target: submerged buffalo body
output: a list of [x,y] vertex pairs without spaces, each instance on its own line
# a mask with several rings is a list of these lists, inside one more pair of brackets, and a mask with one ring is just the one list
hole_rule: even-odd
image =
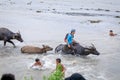
[[13,44],[14,48],[15,46],[15,45],[11,40],[11,39],[15,39],[21,42],[23,42],[23,38],[22,40],[21,35],[18,31],[18,33],[14,33],[8,29],[6,28],[0,28],[0,40],[3,40],[4,42],[4,47],[6,44],[6,42],[8,42],[12,44]]
[[21,52],[24,53],[34,54],[35,53],[47,53],[45,52],[50,51],[54,49],[46,45],[43,45],[43,48],[36,47],[32,46],[24,46],[21,48]]
[[59,53],[57,52],[61,51],[61,53],[67,54],[80,55],[90,55],[88,54],[99,55],[100,54],[96,49],[94,45],[92,44],[93,45],[88,48],[86,48],[77,43],[75,43],[73,44],[74,50],[73,50],[69,48],[68,47],[66,44],[62,44],[58,45],[55,49],[55,53]]

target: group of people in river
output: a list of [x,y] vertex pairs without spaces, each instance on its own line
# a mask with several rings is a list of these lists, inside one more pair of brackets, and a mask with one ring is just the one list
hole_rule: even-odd
[[[54,71],[46,78],[44,79],[47,80],[86,80],[81,74],[77,73],[73,73],[70,77],[64,78],[65,77],[65,73],[66,69],[62,63],[61,64],[61,60],[62,59],[58,58],[56,60],[56,67]],[[3,74],[1,78],[1,80],[15,80],[15,75],[10,73],[5,73],[7,74]],[[42,67],[42,64],[38,58],[37,59],[36,57],[35,62],[31,67],[35,66],[39,66]]]
[[[54,73],[51,73],[49,77],[48,76],[47,80],[64,80],[64,78],[66,69],[62,63],[61,65],[61,60],[62,59],[58,58],[56,60],[56,69],[52,72]],[[73,50],[73,53],[75,53],[75,49],[74,48],[73,43],[77,43],[74,39],[74,35],[76,31],[75,29],[72,29],[70,33],[67,33],[64,39],[64,43],[65,41],[66,43],[68,47],[68,48]],[[71,77],[65,78],[65,80],[85,80],[85,78],[81,75],[78,73],[74,73],[76,74],[71,75]],[[43,66],[40,61],[39,59],[36,59],[34,64],[31,66],[37,66],[35,65],[42,67]],[[113,30],[110,30],[109,33],[110,36],[115,36],[118,34],[113,33]]]
[[[70,77],[64,78],[65,77],[65,73],[66,69],[64,65],[61,63],[61,59],[59,58],[57,58],[56,61],[56,67],[54,71],[48,76],[46,80],[86,80],[81,74],[77,73],[73,73]],[[73,46],[73,43],[77,43],[76,42],[74,39],[74,35],[76,31],[75,29],[72,29],[70,33],[67,33],[64,39],[64,40],[67,44],[68,48],[72,49],[73,51],[74,53],[75,51],[75,50]],[[1,78],[1,80],[15,80],[15,75],[10,73],[5,73],[7,74],[3,74]],[[36,57],[35,62],[31,67],[38,66],[43,67],[43,64],[39,61],[41,60],[37,58]],[[118,35],[114,33],[113,30],[110,30],[109,32],[109,36],[115,36]]]

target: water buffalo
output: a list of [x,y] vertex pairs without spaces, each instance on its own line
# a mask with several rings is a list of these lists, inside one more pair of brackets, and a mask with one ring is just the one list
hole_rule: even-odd
[[11,39],[15,39],[21,42],[23,42],[23,38],[22,40],[20,32],[16,33],[14,33],[8,29],[6,28],[0,28],[0,40],[3,40],[4,42],[4,47],[6,44],[6,42],[8,42],[12,44],[13,44],[14,48],[15,46],[15,45],[11,40]]
[[78,43],[75,43],[73,44],[74,50],[69,48],[68,47],[66,44],[62,44],[58,45],[55,49],[55,53],[58,53],[60,51],[65,54],[69,54],[78,55],[84,55],[85,56],[91,54],[95,55],[99,55],[100,54],[96,49],[94,45],[92,44],[93,45],[88,48],[82,46]]
[[36,47],[32,46],[24,46],[21,48],[21,52],[24,53],[34,54],[35,53],[47,53],[45,52],[50,51],[54,49],[46,45],[43,45],[43,48]]

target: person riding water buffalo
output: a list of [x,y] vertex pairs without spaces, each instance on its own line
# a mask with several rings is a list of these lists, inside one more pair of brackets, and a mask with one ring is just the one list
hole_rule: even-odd
[[75,52],[75,50],[73,44],[76,43],[78,43],[73,39],[74,37],[74,35],[76,31],[77,30],[73,29],[72,28],[71,33],[66,34],[64,41],[67,43],[68,49],[69,47],[72,51],[73,49],[74,54]]

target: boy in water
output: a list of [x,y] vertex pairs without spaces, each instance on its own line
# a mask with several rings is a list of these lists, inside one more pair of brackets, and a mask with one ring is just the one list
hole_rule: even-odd
[[58,58],[56,60],[56,71],[58,69],[64,74],[65,74],[65,70],[66,70],[64,66],[63,65],[62,63],[61,65],[61,60],[62,59]]
[[58,58],[56,60],[56,68],[54,72],[49,76],[48,80],[63,80],[65,73],[65,69],[66,71],[65,67],[61,64],[61,60],[62,59]]
[[110,30],[109,33],[110,36],[116,36],[118,34],[113,33],[113,30]]
[[73,29],[72,28],[71,33],[67,33],[64,39],[64,43],[65,41],[67,43],[69,48],[72,47],[72,43],[76,43],[77,42],[73,39],[74,37],[74,35],[76,31],[77,30]]
[[71,33],[66,34],[65,39],[64,37],[64,41],[67,43],[67,47],[66,45],[64,49],[68,50],[67,49],[73,50],[72,51],[71,50],[72,54],[76,54],[77,50],[74,48],[74,44],[77,43],[74,39],[74,36],[76,31],[77,30],[73,29],[72,28]]
[[43,66],[39,59],[37,58],[36,57],[35,62],[31,67],[38,66],[42,67]]

